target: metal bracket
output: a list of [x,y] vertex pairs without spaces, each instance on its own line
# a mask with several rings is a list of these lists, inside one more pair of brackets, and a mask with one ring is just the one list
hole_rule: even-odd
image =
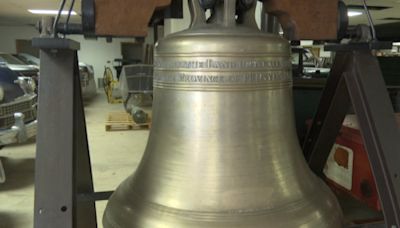
[[377,60],[368,48],[363,50],[358,47],[354,49],[340,50],[337,54],[332,70],[311,127],[303,145],[303,150],[311,168],[317,175],[323,176],[323,169],[350,105],[352,103],[360,124],[360,129],[377,185],[387,227],[400,227],[400,168],[398,164],[400,160],[400,132],[397,126],[394,114],[379,65]]
[[93,0],[82,0],[81,6],[82,8],[82,33],[84,30],[86,36],[87,35],[94,35],[95,33],[95,23],[96,19],[95,12],[95,1]]

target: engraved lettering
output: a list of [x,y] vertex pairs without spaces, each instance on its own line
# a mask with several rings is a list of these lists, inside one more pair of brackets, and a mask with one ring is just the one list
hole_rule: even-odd
[[182,72],[165,72],[156,70],[154,73],[154,82],[175,83],[183,83],[206,84],[237,84],[268,83],[274,81],[292,81],[291,71],[277,71],[255,72],[235,72],[223,75],[212,75],[206,72],[203,73],[199,72],[188,73]]
[[272,69],[287,68],[291,67],[291,61],[284,59],[273,59],[271,60],[255,59],[223,60],[205,59],[207,60],[197,60],[183,61],[171,59],[166,59],[156,58],[154,64],[155,68],[164,69],[248,69],[267,68]]

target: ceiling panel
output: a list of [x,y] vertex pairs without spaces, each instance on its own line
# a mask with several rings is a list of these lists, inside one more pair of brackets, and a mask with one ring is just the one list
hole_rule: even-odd
[[[40,15],[36,15],[32,14],[27,11],[29,9],[45,9],[58,10],[60,6],[60,1],[56,0],[0,0],[0,24],[7,25],[14,25],[35,24],[41,17]],[[81,7],[80,0],[76,0],[74,10],[79,14],[76,16],[71,16],[71,21],[76,22],[80,22],[80,9]],[[70,1],[68,0],[64,10],[68,10],[70,6],[69,3]]]
[[[0,0],[0,24],[13,24],[11,25],[20,24],[18,25],[27,24],[35,24],[39,19],[40,21],[40,16],[31,14],[26,9],[59,9],[60,0]],[[400,22],[400,4],[400,0],[367,0],[368,4],[372,6],[385,6],[390,8],[382,10],[372,10],[371,13],[373,17],[376,24],[388,23],[393,22]],[[362,15],[350,18],[351,24],[367,23],[365,15]],[[76,0],[74,9],[79,15],[72,17],[72,21],[76,22],[80,21],[80,6],[81,8],[80,0]],[[362,0],[345,0],[346,4],[357,5],[361,5]],[[384,18],[392,18],[392,20],[384,20]],[[69,5],[70,0],[66,0],[68,1],[66,9]],[[396,20],[397,17],[399,20]]]

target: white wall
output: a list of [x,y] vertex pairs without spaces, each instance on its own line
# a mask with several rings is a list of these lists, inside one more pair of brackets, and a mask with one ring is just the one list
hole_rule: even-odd
[[[114,38],[111,43],[107,43],[105,38],[99,38],[96,40],[90,40],[84,39],[83,35],[72,35],[67,37],[77,41],[81,43],[81,48],[78,53],[79,61],[87,63],[93,65],[95,73],[95,78],[101,78],[103,75],[104,67],[107,63],[107,61],[111,61],[116,58],[121,58],[121,42],[135,42],[135,38]],[[31,39],[38,36],[38,32],[34,27],[30,26],[0,26],[0,52],[14,53],[16,52],[16,48],[15,39]],[[153,29],[149,29],[149,35],[144,42],[148,43],[153,43]]]
[[[96,78],[102,78],[104,70],[105,65],[113,66],[112,63],[115,58],[122,58],[121,51],[121,42],[133,42],[136,40],[132,38],[130,39],[126,38],[122,39],[113,39],[113,42],[107,43],[105,38],[99,38],[96,40],[84,39],[83,35],[72,35],[67,37],[80,43],[81,47],[78,53],[78,58],[80,62],[91,64],[93,66]],[[110,60],[111,64],[106,64]],[[115,70],[114,72],[114,78],[115,76]]]
[[0,52],[15,53],[16,51],[16,45],[15,40],[18,39],[32,39],[32,38],[37,36],[38,34],[37,30],[34,27],[30,26],[0,26]]

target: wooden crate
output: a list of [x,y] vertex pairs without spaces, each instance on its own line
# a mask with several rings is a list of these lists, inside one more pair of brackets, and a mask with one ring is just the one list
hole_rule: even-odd
[[105,126],[106,131],[114,131],[133,130],[150,129],[151,125],[151,120],[149,117],[149,121],[146,123],[139,124],[135,122],[130,114],[125,112],[113,112],[108,115],[107,120]]

